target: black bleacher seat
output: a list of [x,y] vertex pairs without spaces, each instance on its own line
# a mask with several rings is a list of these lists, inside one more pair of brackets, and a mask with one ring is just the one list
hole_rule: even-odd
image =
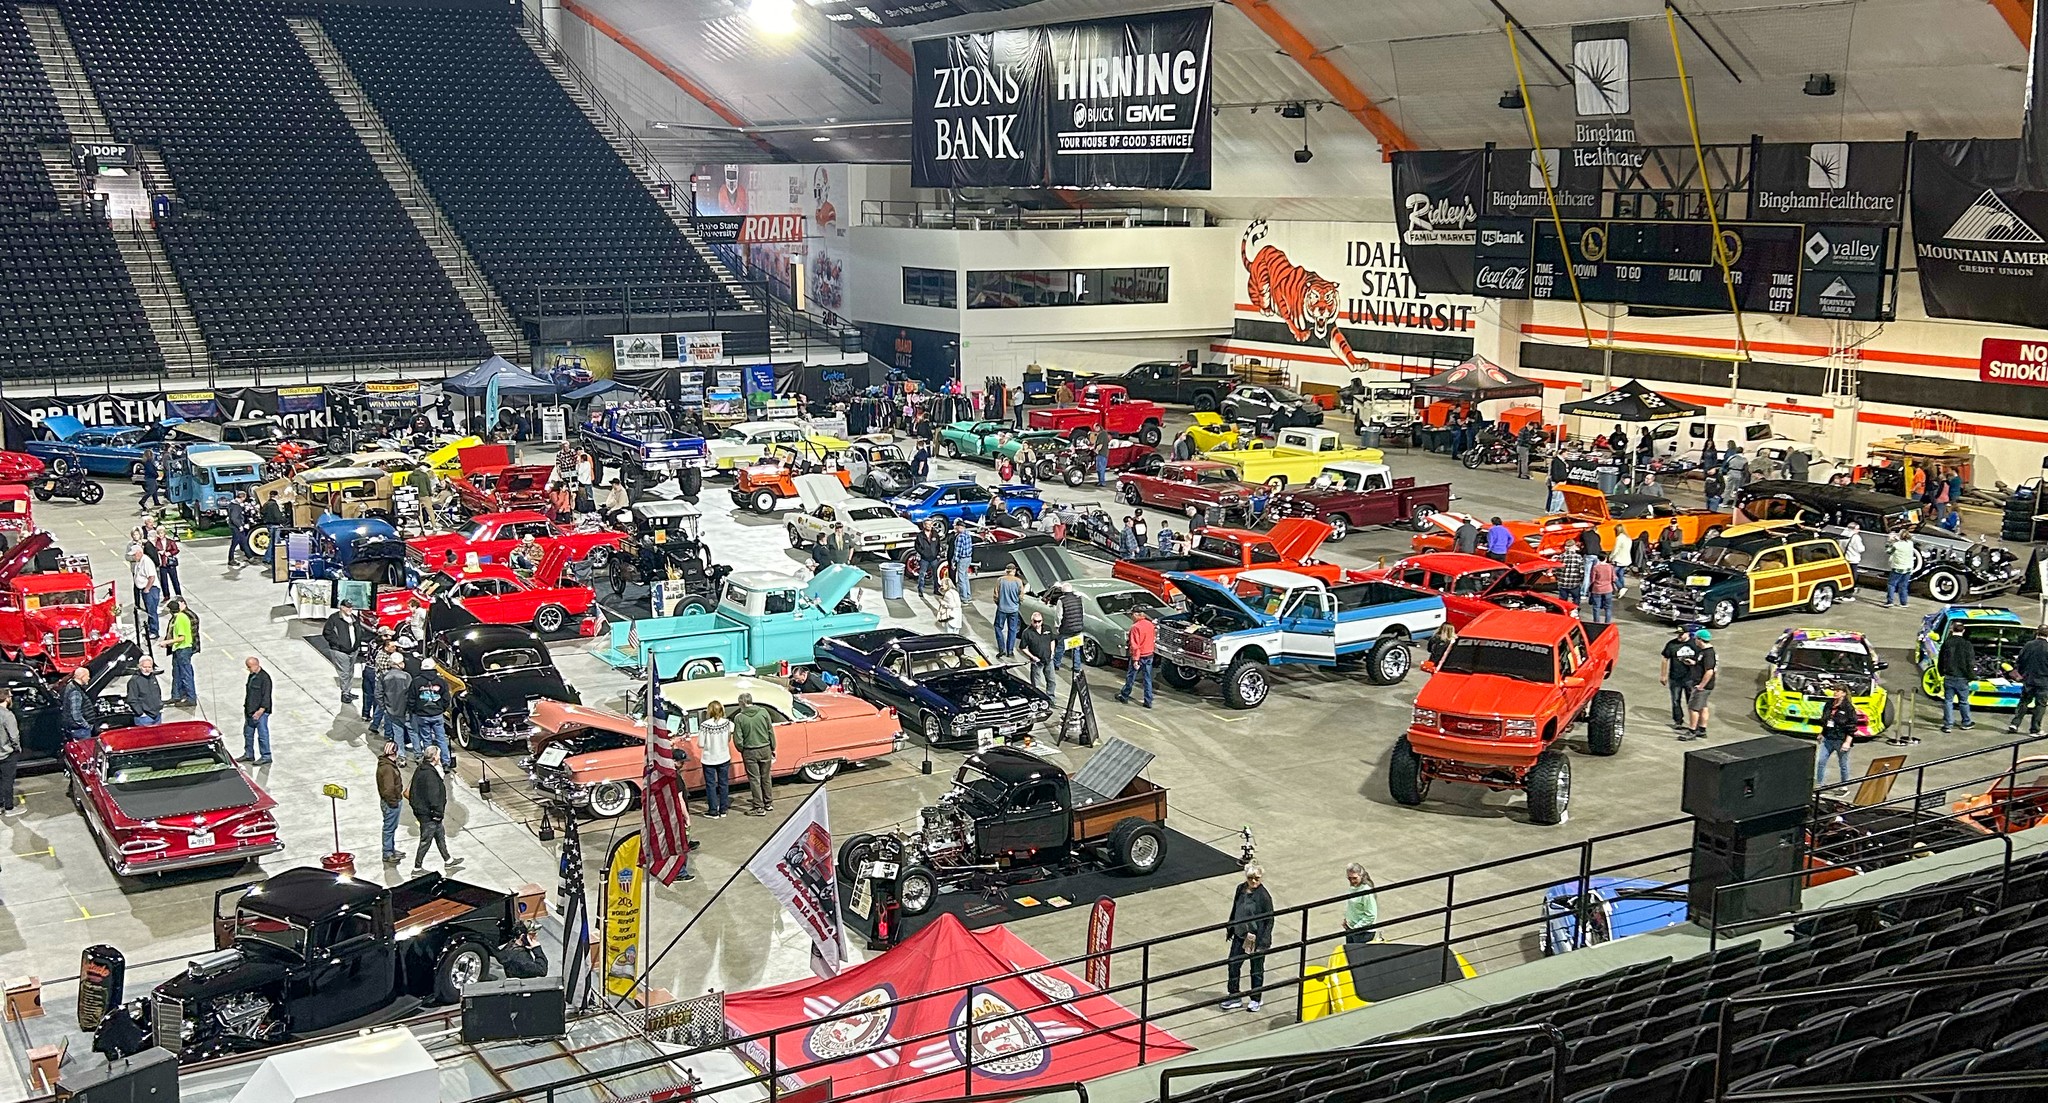
[[157,148],[190,213],[163,221],[160,235],[214,357],[225,364],[357,362],[459,358],[488,352],[483,336],[320,79],[278,7],[244,0],[58,0],[72,40],[117,136]]
[[[620,285],[654,291],[652,304],[635,301],[636,309],[729,310],[736,306],[710,267],[518,35],[514,8],[498,14],[360,6],[331,6],[321,22],[469,249],[511,309],[529,319],[541,312],[537,289],[551,285]],[[612,310],[623,307],[610,292],[596,297]]]

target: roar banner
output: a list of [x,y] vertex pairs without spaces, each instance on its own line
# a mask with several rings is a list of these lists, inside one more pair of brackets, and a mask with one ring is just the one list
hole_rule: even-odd
[[2048,298],[2040,292],[2048,283],[2048,247],[2042,232],[2048,225],[2048,192],[2021,186],[2022,144],[2013,140],[1919,141],[1914,146],[1911,197],[1918,270],[1924,307],[1929,315],[2048,328]]
[[1204,8],[931,39],[914,43],[913,185],[920,187],[1007,186],[1115,187],[1201,190],[1210,187],[1211,11]]

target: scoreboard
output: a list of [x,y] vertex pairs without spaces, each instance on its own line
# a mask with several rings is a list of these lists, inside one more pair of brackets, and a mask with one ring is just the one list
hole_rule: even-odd
[[[1715,251],[1716,231],[1711,223],[1652,220],[1564,221],[1573,273],[1568,275],[1556,227],[1549,219],[1482,218],[1475,236],[1474,289],[1481,296],[1571,301],[1575,273],[1578,295],[1586,301],[1701,311],[1728,311],[1731,298]],[[1872,321],[1890,318],[1889,285],[1895,272],[1894,227],[1723,221],[1718,234],[1742,312]]]

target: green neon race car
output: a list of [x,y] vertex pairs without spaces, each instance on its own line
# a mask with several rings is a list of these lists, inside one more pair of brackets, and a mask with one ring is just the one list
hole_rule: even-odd
[[1845,685],[1866,726],[1857,736],[1862,739],[1882,733],[1896,721],[1896,705],[1880,682],[1879,672],[1887,666],[1861,633],[1809,627],[1786,630],[1764,657],[1769,666],[1766,683],[1755,699],[1755,713],[1766,726],[1780,732],[1818,735],[1820,717],[1835,689]]

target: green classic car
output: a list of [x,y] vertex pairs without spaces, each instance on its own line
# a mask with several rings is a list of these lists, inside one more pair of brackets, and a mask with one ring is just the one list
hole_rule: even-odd
[[1020,615],[1026,622],[1034,612],[1042,615],[1049,626],[1059,620],[1058,597],[1052,592],[1057,583],[1068,582],[1083,600],[1082,659],[1091,666],[1101,666],[1127,658],[1127,635],[1137,610],[1144,609],[1156,620],[1179,610],[1141,587],[1119,579],[1086,576],[1072,552],[1054,545],[1020,548],[1011,556],[1024,581]]
[[998,449],[1007,446],[1013,430],[1008,422],[989,420],[952,421],[938,431],[938,450],[947,459],[973,458],[978,459],[994,459],[998,454]]

